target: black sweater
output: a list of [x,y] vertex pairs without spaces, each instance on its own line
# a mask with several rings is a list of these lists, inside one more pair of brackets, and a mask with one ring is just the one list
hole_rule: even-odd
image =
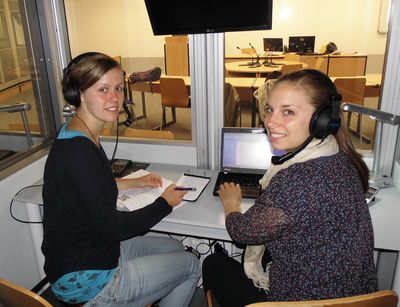
[[44,185],[43,189],[44,211],[43,221],[44,233],[42,248],[45,259],[44,269],[50,282],[54,282],[66,273],[82,270],[96,269],[105,270],[117,267],[120,253],[120,241],[140,234],[148,230],[173,210],[164,199],[160,197],[153,203],[141,209],[131,212],[117,211],[116,206],[118,192],[116,183],[107,158],[103,150],[96,147],[92,141],[85,137],[75,137],[70,139],[55,139],[47,160],[44,173]]

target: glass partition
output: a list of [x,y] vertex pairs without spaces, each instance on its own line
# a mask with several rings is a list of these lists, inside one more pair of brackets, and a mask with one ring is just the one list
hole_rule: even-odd
[[[281,75],[291,71],[303,68],[313,68],[327,73],[333,81],[340,79],[365,79],[365,85],[360,88],[356,88],[346,80],[346,86],[340,88],[344,97],[345,102],[359,104],[372,108],[379,109],[387,35],[385,31],[378,31],[379,22],[381,18],[380,1],[361,2],[357,1],[338,1],[330,2],[315,0],[306,2],[302,1],[285,1],[275,0],[273,10],[272,29],[263,31],[229,32],[225,34],[225,61],[226,83],[233,84],[238,96],[239,115],[233,125],[238,126],[262,126],[262,111],[252,94],[269,79],[270,84]],[[353,113],[349,122],[350,129],[352,133],[354,144],[358,150],[372,151],[375,129],[375,122],[367,116],[359,116]],[[268,39],[283,40],[283,50],[273,48],[271,44],[264,44]],[[293,41],[293,36],[298,40],[295,46],[290,45]],[[350,114],[345,112],[345,125]],[[312,37],[312,43],[306,40]],[[230,112],[228,108],[224,112]]]
[[[0,0],[0,136],[0,170],[7,168],[45,145],[55,135],[55,129],[50,98],[47,81],[43,51],[33,45],[42,46],[41,38],[36,6],[34,1],[29,2],[13,0]],[[31,11],[27,15],[25,10],[29,5]]]
[[105,53],[120,59],[122,67],[126,73],[127,103],[127,110],[135,114],[135,120],[126,123],[127,113],[121,109],[119,124],[107,125],[102,135],[115,136],[118,128],[119,135],[128,139],[161,139],[165,141],[177,140],[192,141],[192,116],[190,92],[189,59],[188,61],[189,47],[188,36],[154,36],[148,16],[144,1],[120,1],[118,5],[110,1],[102,0],[70,0],[65,2],[65,6],[70,48],[72,57],[87,51],[96,51]]

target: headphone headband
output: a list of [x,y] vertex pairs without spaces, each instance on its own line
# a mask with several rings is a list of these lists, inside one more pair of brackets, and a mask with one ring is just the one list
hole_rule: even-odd
[[74,67],[76,65],[84,59],[90,57],[101,54],[97,52],[87,52],[82,54],[81,54],[74,58],[63,70],[62,90],[65,100],[70,104],[78,108],[81,102],[80,99],[80,91],[78,86],[75,80],[69,77],[71,71]]

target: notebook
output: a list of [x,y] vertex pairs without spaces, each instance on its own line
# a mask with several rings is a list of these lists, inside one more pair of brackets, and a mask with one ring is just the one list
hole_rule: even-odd
[[266,134],[264,128],[233,128],[223,127],[221,137],[221,146],[220,169],[212,195],[218,195],[219,186],[224,182],[234,182],[239,183],[242,191],[243,198],[257,198],[261,192],[261,188],[258,181],[260,180],[268,168],[271,162],[272,150]]

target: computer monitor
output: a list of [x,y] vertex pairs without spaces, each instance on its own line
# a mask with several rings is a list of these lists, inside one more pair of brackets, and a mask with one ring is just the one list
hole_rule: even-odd
[[264,47],[264,51],[272,51],[283,52],[283,39],[281,38],[265,38],[263,39]]
[[315,40],[315,36],[290,36],[289,39],[289,43],[288,50],[289,52],[306,53],[313,53],[314,51]]

